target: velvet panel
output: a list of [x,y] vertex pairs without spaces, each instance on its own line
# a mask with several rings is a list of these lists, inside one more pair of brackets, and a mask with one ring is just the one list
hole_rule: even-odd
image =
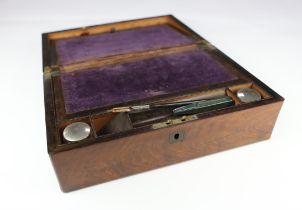
[[145,99],[155,96],[173,93],[180,91],[230,81],[238,78],[230,72],[202,49],[195,49],[193,50],[155,57],[142,60],[107,66],[79,70],[71,72],[62,72],[61,78],[66,112],[71,113],[122,103]]
[[171,47],[190,44],[194,43],[194,40],[177,31],[168,25],[160,25],[156,26],[153,26],[141,28],[112,32],[97,34],[96,35],[82,36],[73,38],[57,40],[56,42],[56,46],[59,64],[64,65],[75,63],[97,58],[133,52],[137,52],[155,49]]

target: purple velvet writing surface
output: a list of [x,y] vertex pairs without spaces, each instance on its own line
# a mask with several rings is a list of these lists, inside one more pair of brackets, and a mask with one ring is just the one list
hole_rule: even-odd
[[59,40],[56,43],[58,58],[60,64],[65,65],[92,59],[126,53],[143,51],[162,48],[179,46],[194,43],[194,40],[187,37],[171,27],[167,25],[160,25],[154,26],[147,27],[114,32],[115,33],[105,33],[99,34]]
[[94,108],[101,107],[148,98],[159,95],[167,94],[183,90],[230,81],[238,78],[231,73],[206,53],[200,49],[195,50],[187,51],[163,56],[155,57],[143,60],[114,65],[74,71],[72,72],[62,72],[62,84],[65,103],[65,108],[67,113],[72,113],[87,110]]

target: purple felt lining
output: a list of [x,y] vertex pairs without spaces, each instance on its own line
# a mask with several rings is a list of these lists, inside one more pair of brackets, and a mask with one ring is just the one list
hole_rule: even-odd
[[82,36],[74,38],[57,40],[56,45],[59,63],[63,65],[79,62],[91,59],[109,56],[126,53],[142,51],[183,45],[195,43],[194,41],[167,25],[160,25],[156,26],[152,26],[143,28],[132,29],[110,33],[105,33],[87,36]]
[[65,105],[67,113],[72,113],[87,110],[94,108],[101,107],[138,100],[160,95],[167,94],[183,90],[230,81],[237,78],[212,58],[206,53],[200,49],[197,49],[188,51],[131,62],[127,63],[80,70],[72,72],[62,72],[62,82]]

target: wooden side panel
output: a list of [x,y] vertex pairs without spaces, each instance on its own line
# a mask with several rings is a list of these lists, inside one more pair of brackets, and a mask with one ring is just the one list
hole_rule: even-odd
[[[208,118],[194,121],[166,128],[156,130],[108,142],[98,143],[84,147],[59,153],[53,154],[51,156],[62,190],[66,192],[95,184],[104,182],[164,166],[221,151],[237,147],[269,138],[283,101],[265,105]],[[184,132],[184,140],[174,143],[170,143],[169,139],[169,135],[175,132]]]

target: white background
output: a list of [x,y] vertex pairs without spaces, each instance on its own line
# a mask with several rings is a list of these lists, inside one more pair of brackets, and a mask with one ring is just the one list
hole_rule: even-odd
[[[240,0],[218,1],[185,0],[181,1],[173,0],[124,1],[110,0],[105,1],[89,0],[82,1],[70,0],[24,1],[0,0],[0,113],[1,136],[0,153],[0,209],[53,209],[105,209],[129,209],[133,210],[152,209],[224,209],[239,210],[272,209],[302,209],[302,133],[301,116],[302,90],[301,86],[302,78],[302,2],[297,0],[256,1]],[[42,78],[42,66],[41,33],[51,31],[123,20],[154,16],[165,14],[173,14],[271,87],[286,98],[274,130],[271,140],[239,148],[164,168],[65,194],[60,191],[46,148]]]

